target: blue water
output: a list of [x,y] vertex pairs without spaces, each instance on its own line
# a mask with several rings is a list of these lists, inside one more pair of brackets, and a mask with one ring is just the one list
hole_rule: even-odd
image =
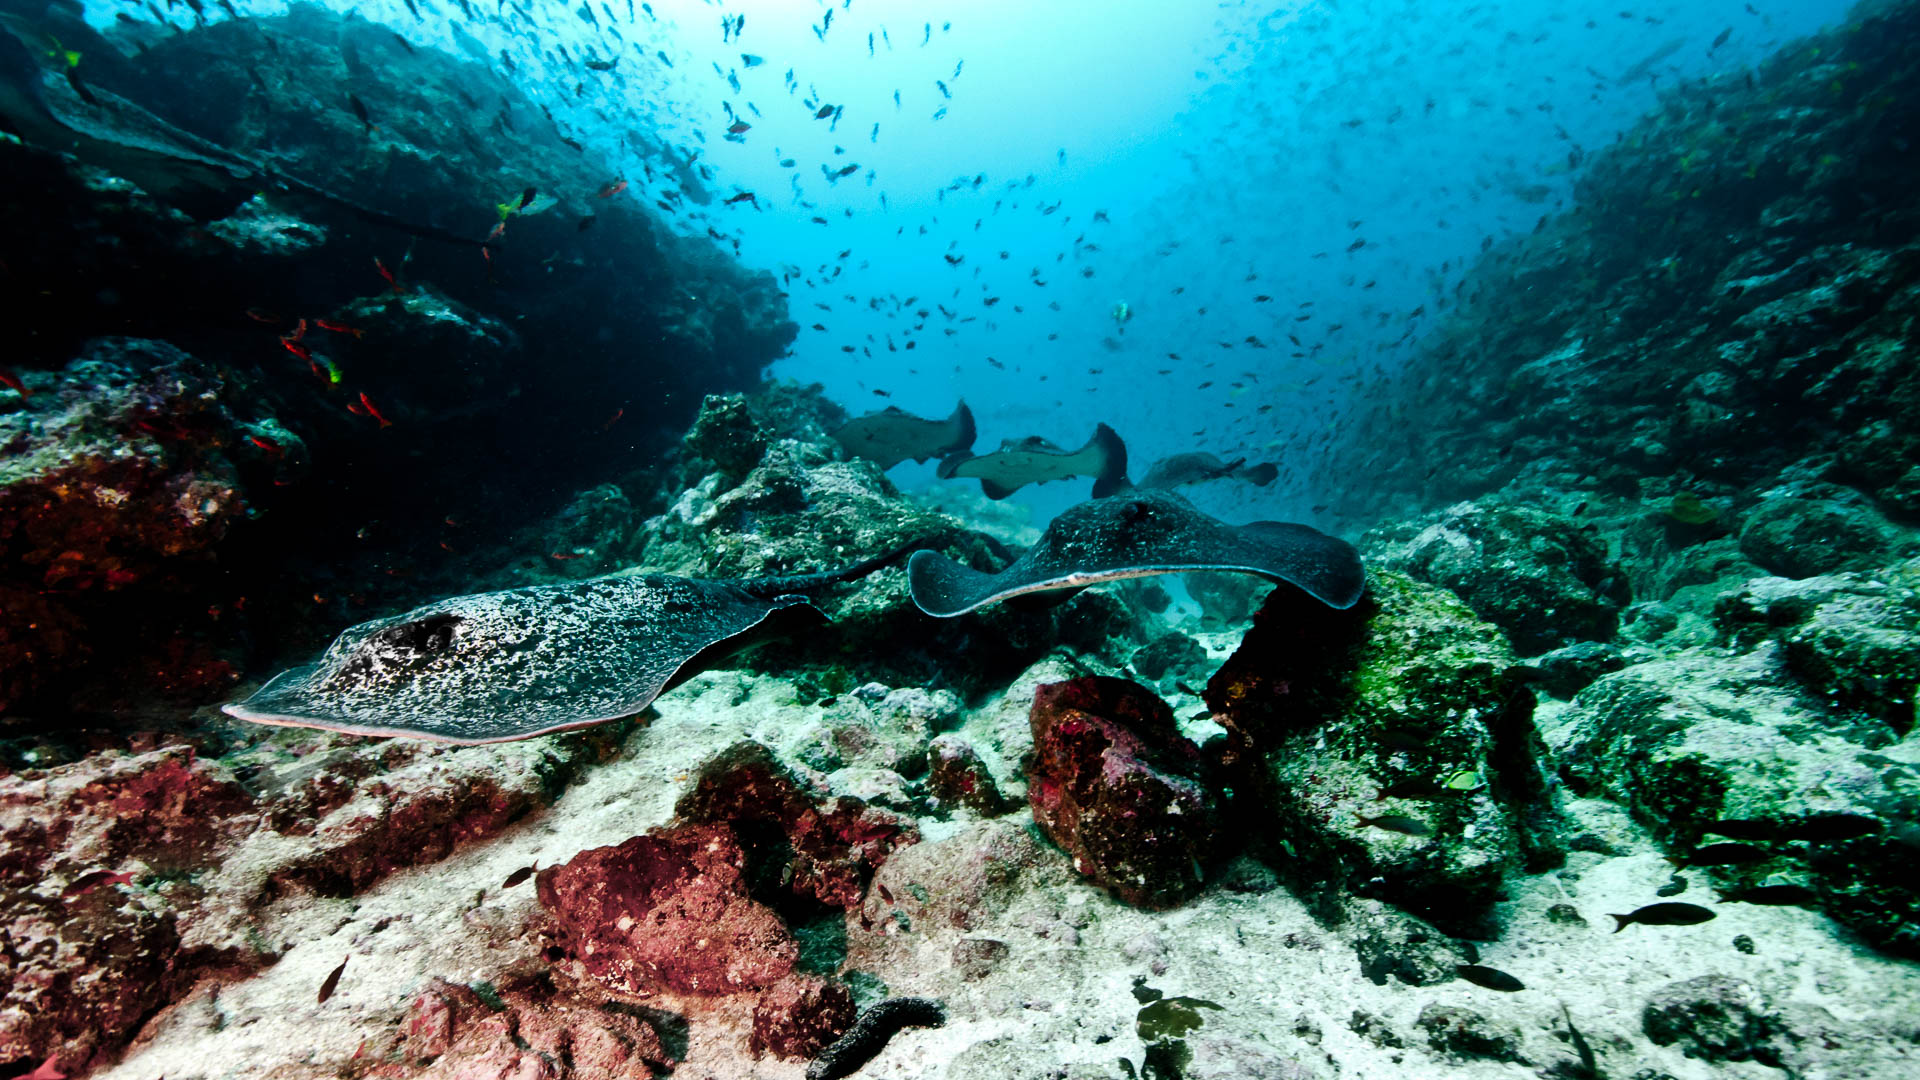
[[[376,0],[333,5],[501,69],[504,50],[518,82],[577,140],[610,157],[648,202],[684,185],[643,148],[660,144],[695,158],[705,190],[667,221],[690,236],[715,230],[745,263],[783,275],[801,337],[770,374],[821,383],[854,414],[889,404],[942,417],[964,396],[980,421],[979,451],[1030,434],[1075,448],[1104,420],[1128,440],[1136,479],[1157,456],[1194,449],[1278,462],[1289,470],[1271,489],[1216,482],[1191,493],[1212,512],[1311,520],[1322,497],[1303,481],[1339,452],[1342,411],[1357,390],[1392,374],[1447,310],[1462,269],[1484,246],[1568,208],[1581,161],[1655,104],[1663,86],[1752,64],[1783,42],[1840,19],[1842,2],[1630,4],[1405,3],[975,2],[963,4],[742,2],[595,5],[591,24],[565,3],[487,4]],[[1018,493],[1041,519],[1087,495],[1083,479]],[[932,482],[932,466],[905,464],[894,475],[907,487]],[[613,72],[591,72],[582,61],[619,57]],[[237,4],[244,14],[274,14],[284,5]],[[120,5],[92,5],[103,24]],[[736,117],[752,128],[724,139]]]

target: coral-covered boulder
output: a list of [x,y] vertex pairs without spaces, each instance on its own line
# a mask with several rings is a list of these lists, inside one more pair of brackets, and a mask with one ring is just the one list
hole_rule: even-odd
[[813,1058],[847,1031],[854,1023],[856,1011],[852,994],[845,984],[813,976],[794,974],[763,991],[755,1005],[748,1049],[757,1056],[768,1054],[784,1058]]
[[1718,598],[1712,616],[1728,642],[1746,648],[1770,638],[1782,643],[1787,664],[1809,689],[1837,704],[1866,711],[1903,734],[1911,730],[1915,719],[1916,680],[1920,680],[1920,559],[1879,575],[1848,573],[1800,579],[1758,578]]
[[1018,804],[1003,795],[987,766],[970,743],[956,734],[944,734],[933,739],[927,751],[928,768],[925,783],[926,794],[936,809],[962,807],[979,815],[989,817],[1009,812]]
[[[277,462],[265,462],[268,451],[249,441],[244,422],[260,410],[218,368],[163,342],[124,338],[95,339],[61,371],[24,376],[34,394],[17,408],[0,412],[0,596],[0,711],[52,685],[99,653],[135,649],[123,630],[137,620],[129,614],[137,599],[156,587],[177,588],[181,579],[210,566],[213,548],[248,511],[241,489],[242,467],[277,468],[288,450],[269,440]],[[210,684],[216,691],[232,684],[231,668]]]
[[616,993],[639,996],[662,989],[708,996],[768,987],[789,973],[799,957],[798,945],[777,914],[747,895],[745,854],[726,826],[691,825],[639,835],[617,846],[589,849],[563,865],[542,870],[537,877],[539,898],[558,926],[557,939],[580,970]]
[[1208,684],[1205,698],[1229,733],[1226,761],[1241,773],[1267,824],[1249,831],[1262,838],[1279,869],[1296,872],[1295,888],[1332,897],[1336,883],[1405,908],[1455,933],[1473,924],[1494,898],[1506,871],[1523,863],[1550,863],[1554,851],[1550,823],[1536,820],[1541,784],[1532,755],[1532,695],[1504,637],[1449,592],[1398,573],[1370,568],[1369,596],[1349,611],[1333,611],[1297,590],[1275,589],[1239,648]]
[[680,822],[750,826],[742,832],[780,839],[781,849],[767,852],[783,860],[781,876],[795,894],[844,909],[858,905],[874,872],[899,848],[917,842],[919,834],[902,818],[849,797],[817,798],[805,790],[765,746],[748,741],[735,744],[703,765],[690,791],[675,805]]
[[1128,680],[1091,676],[1037,688],[1030,716],[1035,748],[1028,770],[1029,798],[1036,821],[1047,836],[1072,856],[1076,870],[1128,903],[1155,910],[1175,906],[1199,892],[1202,866],[1214,853],[1216,798],[1205,782],[1199,748],[1179,733],[1169,708],[1153,693]]
[[493,992],[491,1002],[470,988],[436,977],[410,1003],[399,1052],[414,1063],[436,1065],[436,1074],[474,1080],[523,1080],[534,1076],[570,1080],[647,1080],[675,1066],[655,1028],[631,1014],[599,1008],[559,996],[538,985],[508,987]]
[[1916,553],[1920,546],[1910,534],[1891,525],[1862,495],[1831,485],[1810,485],[1805,491],[1791,486],[1771,491],[1747,514],[1739,539],[1742,553],[1769,571],[1792,579],[1846,571],[1870,569]]
[[1876,946],[1899,955],[1920,957],[1920,889],[1915,888],[1907,836],[1920,827],[1919,748],[1880,722],[1808,693],[1794,676],[1779,644],[1768,641],[1747,653],[1729,656],[1707,651],[1639,664],[1602,677],[1579,694],[1548,735],[1574,789],[1602,794],[1625,805],[1663,840],[1685,850],[1710,832],[1752,843],[1765,858],[1721,871],[1723,890],[1736,894],[1747,887],[1781,882],[1810,884],[1826,912]]
[[1429,517],[1370,533],[1363,545],[1371,566],[1401,570],[1420,580],[1443,586],[1458,594],[1482,618],[1502,627],[1522,655],[1531,655],[1581,640],[1606,640],[1614,635],[1620,610],[1629,597],[1624,573],[1609,560],[1606,545],[1571,519],[1540,509],[1490,500],[1457,504]]

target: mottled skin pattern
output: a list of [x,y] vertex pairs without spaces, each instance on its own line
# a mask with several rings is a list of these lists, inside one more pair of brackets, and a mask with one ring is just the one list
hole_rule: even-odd
[[1181,496],[1165,491],[1137,491],[1082,503],[1057,516],[1039,540],[1015,562],[997,574],[984,574],[932,552],[916,552],[908,565],[914,601],[922,610],[937,617],[955,616],[1003,599],[1044,590],[1075,589],[1106,581],[1182,571],[1213,570],[1247,573],[1297,585],[1331,607],[1344,609],[1356,603],[1366,580],[1359,556],[1349,544],[1303,525],[1271,521],[1232,527],[1199,511]]

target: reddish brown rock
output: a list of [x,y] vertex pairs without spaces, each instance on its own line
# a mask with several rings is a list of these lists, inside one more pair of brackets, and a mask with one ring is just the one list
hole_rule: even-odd
[[617,846],[589,849],[563,865],[542,870],[537,877],[539,899],[558,925],[557,941],[583,971],[617,994],[643,996],[662,989],[710,996],[766,987],[788,974],[798,957],[798,946],[777,914],[748,896],[744,875],[746,857],[727,826],[691,825],[639,835]]
[[[35,393],[22,407],[0,412],[0,443],[7,451],[0,473],[0,597],[10,601],[0,605],[0,712],[59,688],[94,660],[144,657],[151,648],[190,648],[156,611],[171,611],[154,590],[177,591],[183,578],[212,573],[212,549],[246,513],[237,459],[246,434],[234,411],[259,412],[218,368],[163,342],[124,338],[95,339],[64,370],[34,377]],[[167,665],[163,657],[132,666]]]
[[[59,767],[0,778],[0,1061],[43,1060],[52,1053],[71,1071],[116,1052],[148,1016],[176,999],[209,969],[243,972],[272,962],[272,947],[251,929],[259,905],[286,891],[352,894],[392,870],[437,859],[462,842],[490,834],[559,792],[575,765],[595,753],[604,737],[583,733],[558,739],[468,748],[319,736],[306,743],[271,743],[224,761],[204,759],[179,744],[139,754],[105,752]],[[233,779],[237,768],[265,793],[255,796]]]
[[842,983],[812,976],[792,974],[765,990],[755,1007],[749,1049],[756,1056],[771,1054],[785,1058],[813,1058],[848,1030],[856,1019],[856,1010],[850,990]]
[[749,741],[734,744],[703,766],[692,790],[675,807],[682,821],[744,823],[765,826],[783,833],[791,854],[786,873],[794,892],[846,910],[858,906],[875,871],[896,848],[918,841],[918,834],[903,819],[849,797],[820,799],[804,791],[766,747]]
[[940,807],[961,807],[988,818],[1009,812],[1018,805],[1003,795],[984,763],[971,745],[957,735],[943,734],[933,739],[927,750],[928,770],[924,784],[927,794]]
[[435,1064],[435,1074],[471,1080],[646,1080],[675,1065],[654,1028],[632,1015],[594,1007],[535,986],[503,989],[495,995],[496,1009],[471,988],[435,978],[410,1005],[401,1055],[417,1065]]
[[1094,676],[1039,687],[1029,716],[1036,746],[1028,769],[1029,799],[1035,819],[1047,836],[1072,856],[1076,870],[1129,904],[1154,909],[1173,907],[1196,893],[1202,882],[1200,868],[1212,850],[1215,796],[1203,783],[1199,748],[1179,734],[1170,710],[1155,694],[1125,679]]

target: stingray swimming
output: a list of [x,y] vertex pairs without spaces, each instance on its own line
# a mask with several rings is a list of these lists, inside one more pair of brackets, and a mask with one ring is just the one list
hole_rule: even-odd
[[963,451],[943,459],[935,472],[941,479],[979,478],[983,494],[994,500],[1005,499],[1024,485],[1087,475],[1095,478],[1092,493],[1096,499],[1127,488],[1127,449],[1119,434],[1102,422],[1085,445],[1070,452],[1038,436],[1004,441],[1000,448],[988,454],[976,456]]
[[974,419],[965,402],[961,400],[952,414],[943,420],[921,418],[894,406],[853,419],[831,433],[831,437],[850,455],[874,460],[884,471],[911,457],[916,463],[970,451],[976,436]]
[[1234,527],[1202,513],[1181,496],[1165,491],[1138,490],[1073,506],[1053,520],[1039,540],[1009,566],[995,574],[982,572],[930,551],[916,552],[908,564],[912,599],[925,613],[938,617],[954,617],[995,602],[1050,591],[1062,591],[1061,600],[1090,585],[1126,578],[1187,571],[1242,572],[1296,585],[1331,607],[1345,609],[1357,602],[1365,588],[1365,574],[1357,551],[1344,541],[1301,524],[1264,521]]
[[449,598],[344,630],[315,664],[281,673],[244,701],[223,706],[228,715],[260,723],[317,728],[364,735],[404,735],[464,744],[509,741],[597,724],[638,713],[662,693],[735,652],[827,619],[807,598],[808,591],[861,577],[899,558],[906,548],[843,570],[791,577],[748,579],[692,579],[661,574],[612,576]]

